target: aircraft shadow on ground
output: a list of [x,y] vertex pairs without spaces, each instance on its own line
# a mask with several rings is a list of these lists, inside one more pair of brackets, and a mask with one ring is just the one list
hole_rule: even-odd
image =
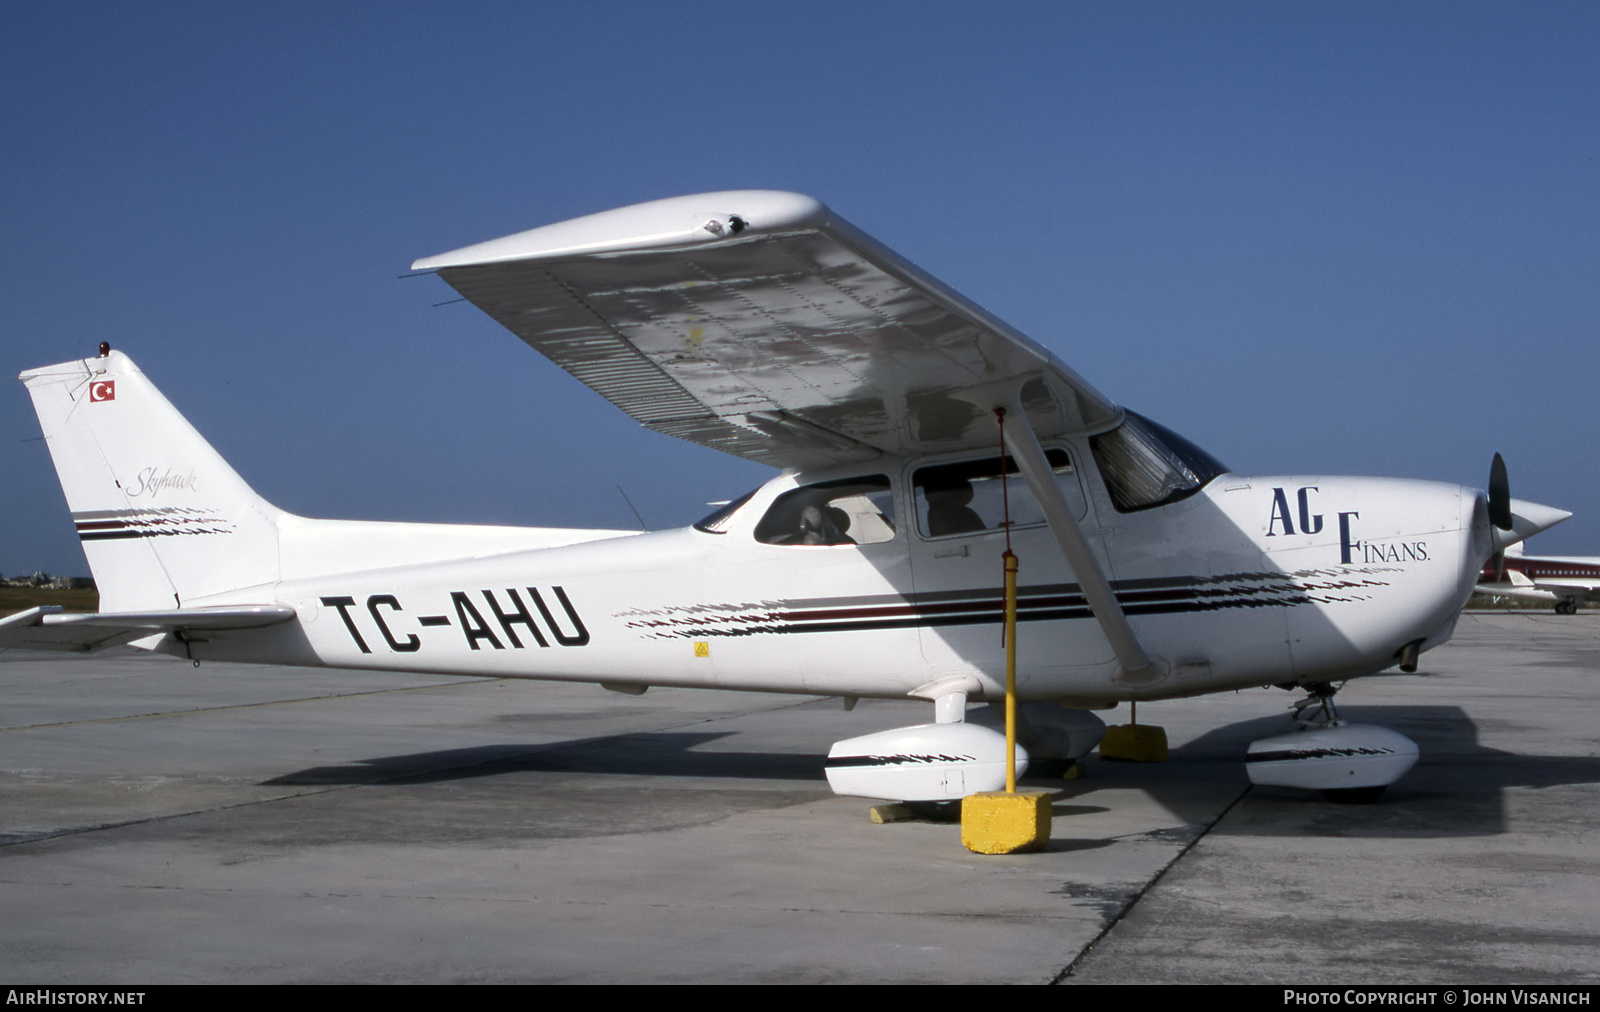
[[574,740],[542,745],[495,745],[371,758],[347,765],[308,768],[262,782],[266,785],[350,785],[428,783],[524,773],[546,773],[752,780],[779,780],[824,782],[824,755],[760,752],[697,751],[702,747],[732,733],[652,732]]
[[[1347,706],[1339,710],[1346,722],[1378,724],[1399,731],[1419,743],[1420,763],[1372,805],[1331,804],[1318,792],[1254,786],[1244,800],[1214,831],[1242,835],[1424,837],[1497,835],[1506,831],[1505,790],[1600,783],[1600,758],[1512,753],[1480,744],[1477,724],[1459,707],[1447,705]],[[1159,802],[1186,818],[1204,815],[1192,795],[1194,776],[1184,777],[1184,767],[1227,762],[1241,787],[1249,781],[1242,761],[1251,740],[1290,732],[1294,726],[1282,717],[1266,717],[1223,726],[1171,752],[1171,758],[1159,774],[1144,774],[1145,767],[1117,773],[1118,781],[1148,780],[1143,787]],[[1122,764],[1101,763],[1099,771]]]
[[[1350,805],[1328,802],[1318,792],[1254,787],[1214,831],[1239,835],[1425,837],[1494,835],[1506,831],[1505,789],[1600,783],[1600,757],[1518,755],[1479,744],[1477,725],[1458,706],[1345,706],[1340,712],[1347,721],[1385,725],[1412,737],[1422,749],[1422,760],[1374,805]],[[648,732],[535,745],[504,744],[376,757],[338,766],[312,767],[264,781],[265,786],[406,785],[532,774],[782,781],[809,784],[824,792],[824,754],[706,750],[732,733]],[[1283,717],[1264,717],[1222,726],[1173,750],[1167,764],[1113,763],[1091,758],[1086,778],[1068,783],[1030,778],[1028,786],[1057,787],[1058,834],[1070,835],[1072,814],[1105,810],[1095,795],[1105,789],[1139,789],[1194,827],[1216,819],[1219,803],[1245,792],[1248,782],[1243,761],[1250,741],[1291,731],[1293,725]]]

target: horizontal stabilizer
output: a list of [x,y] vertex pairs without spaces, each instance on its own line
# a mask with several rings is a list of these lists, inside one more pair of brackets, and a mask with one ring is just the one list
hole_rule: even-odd
[[58,606],[40,606],[0,619],[0,649],[22,649],[90,652],[124,644],[154,634],[177,631],[232,630],[256,628],[293,620],[294,609],[279,605],[253,605],[121,613],[63,613]]

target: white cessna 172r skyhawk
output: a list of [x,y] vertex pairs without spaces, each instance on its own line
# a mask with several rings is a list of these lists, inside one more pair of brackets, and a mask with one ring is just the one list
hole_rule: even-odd
[[1052,355],[807,197],[775,191],[732,191],[660,200],[550,225],[415,262],[648,428],[783,469],[782,474],[688,528],[653,533],[314,520],[283,513],[252,491],[122,353],[114,352],[23,372],[102,598],[97,615],[33,609],[0,622],[0,646],[89,650],[131,642],[195,659],[583,681],[634,694],[652,685],[932,700],[935,722],[836,743],[826,765],[836,791],[914,801],[950,800],[1004,781],[1004,738],[963,718],[968,699],[1003,699],[1002,554],[1008,541],[1022,560],[1018,686],[1034,754],[1074,757],[1070,731],[1080,710],[1274,684],[1308,691],[1309,730],[1255,743],[1249,758],[1257,782],[1371,793],[1404,774],[1416,746],[1388,729],[1339,723],[1329,703],[1336,684],[1400,665],[1446,640],[1490,557],[1568,514],[1510,498],[1501,469],[1488,494],[1454,485],[1396,479],[1239,475],[1177,434],[1110,401]]

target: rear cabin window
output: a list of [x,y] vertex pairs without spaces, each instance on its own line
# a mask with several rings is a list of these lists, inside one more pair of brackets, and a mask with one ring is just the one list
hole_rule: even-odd
[[890,541],[895,535],[894,507],[890,481],[884,474],[810,484],[784,493],[773,502],[755,529],[755,540],[766,544],[790,546],[836,546],[867,545]]
[[713,534],[726,534],[734,516],[760,489],[755,489],[736,499],[722,505],[714,512],[693,525],[697,530]]
[[[1006,501],[1008,497],[1011,527],[1044,523],[1043,513],[1011,457],[994,457],[919,468],[913,475],[914,495],[920,532],[931,539],[1005,528],[1006,524]],[[1056,481],[1075,517],[1081,518],[1087,513],[1082,489],[1067,452],[1058,448],[1046,451],[1047,460],[1056,476]]]

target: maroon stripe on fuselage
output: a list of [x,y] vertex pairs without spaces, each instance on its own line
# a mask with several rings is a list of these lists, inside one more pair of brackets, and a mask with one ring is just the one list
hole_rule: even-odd
[[[1532,579],[1547,578],[1551,579],[1570,578],[1600,580],[1600,563],[1565,561],[1549,558],[1507,557],[1504,561],[1505,572],[1520,572]],[[1493,582],[1497,575],[1493,559],[1485,566],[1483,574],[1484,582]]]

